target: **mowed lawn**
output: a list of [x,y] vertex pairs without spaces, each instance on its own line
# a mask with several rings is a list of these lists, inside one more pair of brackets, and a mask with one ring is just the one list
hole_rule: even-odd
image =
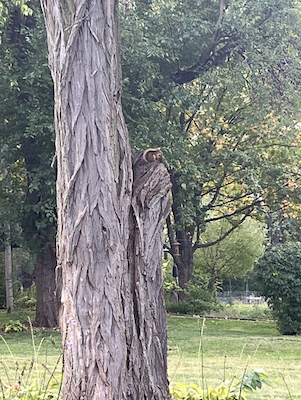
[[248,395],[249,400],[271,399],[276,400],[285,400],[291,397],[293,400],[301,399],[301,336],[282,336],[277,332],[275,324],[271,322],[216,320],[209,319],[180,317],[173,316],[168,318],[169,326],[169,351],[168,355],[169,375],[171,382],[194,383],[202,387],[216,387],[224,380],[230,381],[234,376],[240,377],[247,371],[263,369],[268,376],[267,380],[270,385],[263,385],[262,389]]
[[[28,331],[6,333],[1,330],[0,347],[0,380],[6,386],[13,387],[20,382],[22,387],[33,384],[37,387],[44,387],[52,377],[59,377],[61,374],[61,336],[58,330],[53,331],[30,328],[28,317],[33,321],[35,317],[34,312],[24,313],[15,312],[10,315],[0,311],[0,326],[1,328],[11,320],[18,320],[24,322],[28,327]],[[0,390],[0,399],[4,398]]]
[[[275,323],[269,322],[238,321],[174,316],[168,316],[168,356],[169,378],[171,382],[180,382],[185,384],[194,383],[202,387],[216,387],[224,380],[231,380],[234,376],[239,377],[243,375],[245,371],[263,369],[268,376],[268,385],[264,385],[262,389],[248,395],[248,399],[253,400],[269,399],[274,400],[301,399],[301,337],[282,336],[277,332]],[[47,380],[55,368],[55,377],[60,375],[60,348],[60,335],[58,331],[44,331],[36,330],[33,335],[29,332],[5,333],[1,332],[2,338],[0,342],[0,380],[12,384],[18,381],[21,373],[23,373],[23,381],[27,375],[31,379],[37,378]],[[23,313],[20,317],[16,312],[10,316],[0,312],[0,326],[9,319],[25,319]]]

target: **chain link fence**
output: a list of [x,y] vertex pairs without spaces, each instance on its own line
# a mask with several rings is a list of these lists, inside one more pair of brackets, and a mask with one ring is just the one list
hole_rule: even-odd
[[265,302],[265,299],[256,292],[244,291],[226,291],[218,294],[218,301],[223,304],[227,304],[235,302],[239,302],[243,304],[261,304]]

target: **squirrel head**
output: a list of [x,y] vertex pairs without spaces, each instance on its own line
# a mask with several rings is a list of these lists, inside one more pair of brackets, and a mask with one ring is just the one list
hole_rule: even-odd
[[160,148],[155,148],[157,149],[148,149],[144,151],[143,155],[143,159],[147,162],[153,162],[159,160],[160,160],[163,158],[163,154]]

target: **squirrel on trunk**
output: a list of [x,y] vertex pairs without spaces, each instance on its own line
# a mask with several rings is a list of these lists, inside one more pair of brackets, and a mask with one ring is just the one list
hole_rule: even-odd
[[152,148],[145,150],[143,153],[143,157],[144,161],[149,162],[153,162],[157,160],[161,160],[163,158],[163,154],[160,148]]

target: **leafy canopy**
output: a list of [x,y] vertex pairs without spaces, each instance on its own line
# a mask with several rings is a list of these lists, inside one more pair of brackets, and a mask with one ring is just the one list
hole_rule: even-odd
[[[254,263],[263,252],[264,231],[261,223],[260,223],[249,218],[223,240],[209,247],[200,249],[196,251],[194,259],[195,263],[195,272],[205,273],[209,276],[214,277],[216,280],[230,278],[234,279],[243,277],[254,268]],[[219,220],[208,225],[203,235],[203,240],[213,242],[229,230],[229,223],[223,220]]]
[[134,148],[162,147],[173,181],[173,222],[176,230],[191,228],[197,231],[194,249],[201,247],[201,235],[207,223],[223,218],[238,225],[250,215],[255,215],[263,204],[271,208],[292,207],[298,200],[300,190],[298,184],[300,154],[299,150],[300,130],[296,123],[300,118],[300,103],[298,91],[300,76],[300,6],[293,1],[283,0],[276,4],[274,0],[245,2],[238,0],[234,2],[197,0],[191,1],[169,1],[163,2],[155,1],[135,2],[122,11],[123,41],[124,109]]

